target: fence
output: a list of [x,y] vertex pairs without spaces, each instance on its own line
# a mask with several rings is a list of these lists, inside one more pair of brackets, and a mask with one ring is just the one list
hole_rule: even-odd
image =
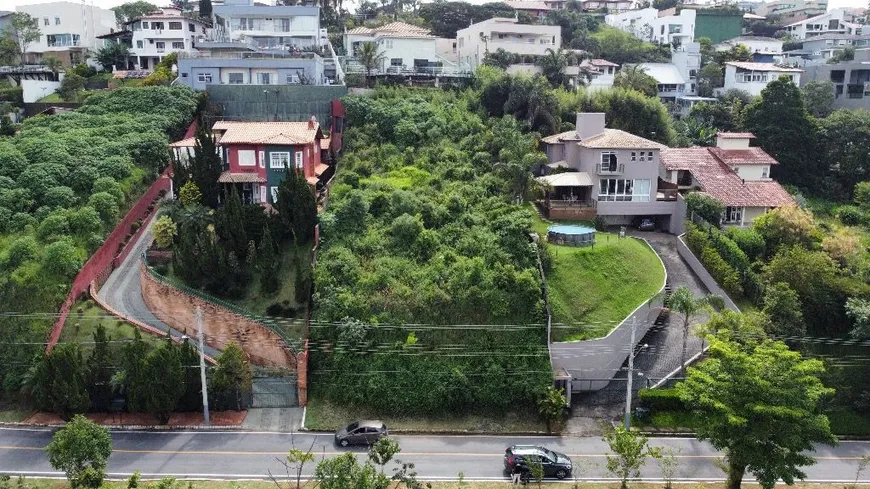
[[[76,276],[65,300],[60,309],[58,317],[50,333],[46,351],[50,351],[58,341],[71,308],[78,298],[87,292],[92,282],[98,280],[99,285],[104,283],[109,274],[119,262],[117,258],[128,253],[132,246],[121,246],[133,243],[147,226],[147,220],[154,216],[154,204],[170,187],[171,181],[166,172],[155,181],[132,207],[109,235],[103,244],[88,260]],[[143,221],[141,226],[135,232],[128,234],[133,224],[138,221]]]
[[209,85],[208,90],[210,102],[223,106],[223,118],[230,120],[265,121],[277,120],[284,121],[307,121],[313,113],[325,128],[332,115],[332,101],[347,95],[347,86],[270,86],[268,96],[264,95],[262,86],[254,85]]

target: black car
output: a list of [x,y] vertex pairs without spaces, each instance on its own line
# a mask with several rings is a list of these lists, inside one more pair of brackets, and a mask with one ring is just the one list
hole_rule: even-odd
[[645,218],[640,221],[637,227],[638,230],[643,231],[655,231],[656,227],[656,224],[654,220],[650,218]]
[[341,446],[345,447],[353,444],[364,445],[371,445],[378,441],[379,439],[388,435],[387,428],[383,422],[375,420],[365,420],[352,423],[345,427],[340,429],[335,435],[335,442]]
[[572,470],[572,460],[565,454],[553,451],[541,446],[525,445],[514,445],[507,448],[505,452],[504,462],[505,470],[511,472],[515,466],[528,470],[530,464],[538,462],[542,465],[545,477],[555,477],[559,479],[563,479],[571,474]]

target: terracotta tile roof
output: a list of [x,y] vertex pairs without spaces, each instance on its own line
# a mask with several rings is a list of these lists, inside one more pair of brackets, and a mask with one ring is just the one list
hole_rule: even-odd
[[321,150],[327,150],[330,148],[331,138],[327,137],[326,138],[322,138],[320,141],[320,146]]
[[501,2],[516,10],[537,10],[548,11],[553,9],[541,1],[521,0],[518,1],[512,0]]
[[595,66],[608,66],[617,67],[621,65],[606,60],[604,59],[592,59],[588,61],[590,62],[589,63]]
[[579,145],[587,148],[600,149],[666,149],[667,146],[632,134],[622,130],[606,128],[603,134],[589,138],[578,143]]
[[727,62],[724,64],[734,66],[741,69],[756,71],[779,72],[786,72],[801,73],[804,71],[796,68],[780,67],[773,63],[740,62]]
[[403,22],[393,22],[383,26],[374,28],[362,27],[355,28],[347,32],[347,34],[368,35],[384,37],[434,37],[428,29],[416,26]]
[[552,135],[541,139],[542,142],[549,144],[554,144],[561,143],[565,141],[579,141],[576,131],[572,130],[557,134]]
[[329,167],[327,164],[321,163],[315,167],[315,175],[319,176],[323,174]]
[[220,176],[218,180],[221,183],[265,183],[266,179],[255,173],[230,173],[229,171],[225,171]]
[[742,149],[733,149],[709,148],[712,153],[721,161],[729,165],[777,165],[778,161],[766,153],[763,149],[756,147]]
[[748,132],[718,132],[716,136],[725,139],[750,139],[755,138],[755,134]]
[[744,181],[725,164],[717,158],[712,150],[717,148],[694,148],[669,148],[661,152],[661,163],[667,170],[688,170],[698,182],[704,192],[712,196],[727,206],[754,207],[776,207],[795,204],[794,200],[779,183],[771,180],[759,181]]
[[180,147],[195,147],[196,143],[196,137],[192,137],[177,141],[169,144],[169,147],[177,148]]
[[220,140],[220,144],[280,144],[284,145],[305,144],[314,142],[319,130],[319,126],[316,122],[313,128],[309,128],[309,122],[249,122],[219,121],[213,125],[213,131],[225,131]]
[[313,177],[306,177],[306,180],[309,184],[314,186],[315,185],[319,182],[319,178],[315,176],[311,176]]

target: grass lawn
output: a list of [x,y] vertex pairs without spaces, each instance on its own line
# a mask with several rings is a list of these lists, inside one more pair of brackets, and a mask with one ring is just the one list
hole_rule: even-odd
[[51,93],[37,100],[37,103],[59,103],[65,101],[56,93]]
[[[554,258],[553,269],[546,274],[553,322],[559,325],[553,327],[553,341],[590,339],[605,336],[638,306],[646,301],[661,288],[664,280],[664,270],[658,257],[644,242],[631,238],[620,239],[617,234],[598,232],[594,246],[584,248],[567,246],[550,245]],[[550,223],[544,220],[536,212],[533,230],[544,236]]]
[[11,409],[8,410],[0,407],[0,422],[18,422],[22,421],[28,417],[33,413],[33,410]]
[[[71,309],[60,337],[60,342],[77,342],[86,343],[93,342],[93,334],[99,324],[103,324],[111,340],[133,339],[136,327],[126,322],[119,320],[100,307],[93,301],[89,299],[77,302]],[[143,332],[142,336],[145,341],[158,341],[157,337]]]
[[546,432],[546,425],[539,418],[537,413],[532,411],[526,412],[513,411],[499,414],[494,413],[490,416],[471,414],[465,414],[435,418],[431,417],[397,417],[385,416],[367,409],[333,404],[312,393],[309,398],[306,414],[305,427],[310,430],[321,431],[333,431],[357,419],[373,418],[383,420],[391,431],[446,432],[457,432],[462,431],[500,433]]
[[294,254],[294,248],[291,244],[287,244],[281,256],[281,261],[279,273],[279,290],[271,294],[262,293],[260,289],[260,273],[254,272],[244,297],[236,299],[229,299],[228,301],[235,304],[256,315],[267,315],[267,310],[270,305],[277,303],[298,309],[296,318],[304,318],[306,305],[297,303],[295,299],[296,295],[296,279],[300,270],[296,268],[300,265],[306,273],[310,273],[311,251],[310,245],[297,250]]

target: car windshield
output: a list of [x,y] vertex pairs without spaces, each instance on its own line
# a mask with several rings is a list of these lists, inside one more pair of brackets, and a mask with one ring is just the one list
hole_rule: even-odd
[[556,461],[558,457],[557,457],[555,453],[548,449],[542,447],[542,452],[549,458],[553,461]]
[[359,427],[359,423],[358,422],[354,422],[347,426],[346,430],[349,432],[350,432],[357,429]]

